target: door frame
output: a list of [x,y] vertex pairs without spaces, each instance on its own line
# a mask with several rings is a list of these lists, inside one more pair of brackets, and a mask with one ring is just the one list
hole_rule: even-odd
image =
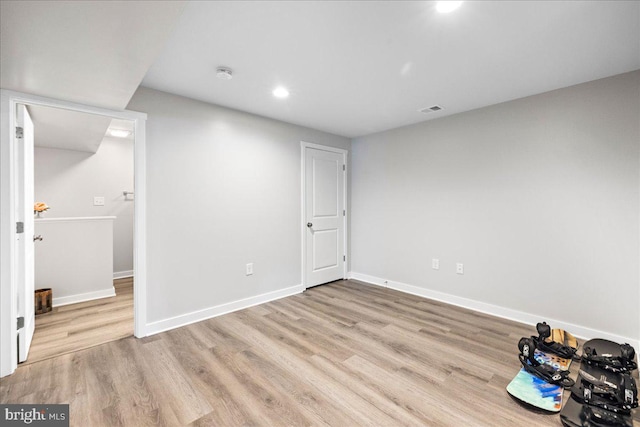
[[345,167],[343,185],[343,203],[345,214],[343,217],[343,253],[346,257],[343,266],[343,279],[347,279],[348,265],[350,257],[348,256],[348,220],[349,216],[348,197],[348,150],[339,148],[301,141],[301,218],[300,222],[301,236],[301,283],[304,289],[308,288],[306,281],[306,255],[307,240],[306,213],[306,161],[305,156],[307,148],[309,148],[342,154]]
[[14,158],[16,140],[15,136],[16,104],[43,106],[99,115],[117,119],[130,120],[134,122],[134,184],[136,196],[134,212],[134,336],[140,338],[146,336],[147,312],[147,290],[146,229],[145,225],[146,207],[146,114],[127,110],[118,111],[64,101],[2,89],[0,89],[0,216],[0,378],[12,374],[17,367],[17,349],[16,308],[18,284],[14,266],[18,256],[15,249],[16,228],[14,212],[15,202],[17,165]]
[[[16,221],[21,219],[24,221],[23,232],[14,239],[16,254],[23,254],[17,258],[15,265],[17,273],[16,283],[23,284],[17,287],[17,298],[21,303],[24,299],[24,304],[16,304],[18,317],[23,309],[24,325],[18,332],[18,363],[20,363],[22,354],[26,358],[29,352],[35,329],[35,309],[31,302],[31,298],[27,299],[27,295],[31,295],[35,289],[35,240],[26,237],[35,237],[35,222],[33,216],[31,202],[34,197],[34,158],[35,138],[33,121],[27,107],[22,104],[17,104],[15,113],[16,117],[16,125],[23,127],[23,134],[20,139],[20,143],[16,145],[16,156],[13,161],[15,165],[20,165],[16,170],[17,174],[15,200],[16,204],[14,212]],[[28,198],[30,206],[25,205]],[[17,120],[22,116],[22,120]]]

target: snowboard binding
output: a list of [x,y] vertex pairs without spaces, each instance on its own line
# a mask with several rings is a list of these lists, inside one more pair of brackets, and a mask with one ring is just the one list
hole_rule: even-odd
[[616,373],[622,373],[629,372],[637,368],[637,364],[635,361],[635,349],[630,345],[626,343],[619,346],[619,355],[615,355],[608,353],[599,355],[595,348],[587,347],[584,348],[582,357],[582,361],[590,365]]
[[632,409],[638,407],[637,390],[635,380],[629,374],[617,374],[620,383],[616,384],[605,376],[598,378],[581,369],[579,376],[580,381],[572,391],[572,395],[580,402],[585,404],[590,405],[609,411],[626,415],[630,414]]
[[537,323],[536,328],[538,333],[538,337],[531,337],[537,341],[537,346],[542,352],[554,354],[562,358],[576,360],[580,359],[576,355],[577,347],[570,346],[567,342],[567,334],[573,338],[569,333],[564,332],[564,344],[551,339],[552,331],[550,327],[545,321],[541,323]]
[[629,424],[629,419],[618,414],[614,413],[592,406],[584,405],[580,414],[580,418],[583,427],[632,427],[632,424]]
[[606,339],[596,338],[585,342],[582,357],[582,364],[577,381],[571,392],[571,398],[567,401],[560,414],[561,421],[565,427],[633,427],[633,414],[634,408],[638,407],[638,397],[636,381],[629,372],[638,367],[635,361],[635,350],[628,344],[620,344]]
[[569,371],[563,371],[546,364],[541,363],[535,359],[535,351],[537,347],[537,343],[535,337],[528,338],[524,337],[519,340],[518,347],[520,351],[519,357],[522,367],[528,372],[538,377],[551,384],[555,384],[565,388],[570,388],[575,384],[574,380],[569,377]]

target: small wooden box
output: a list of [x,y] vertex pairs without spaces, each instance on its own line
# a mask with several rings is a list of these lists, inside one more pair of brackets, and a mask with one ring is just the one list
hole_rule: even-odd
[[36,315],[50,312],[52,309],[52,289],[48,288],[41,289],[35,290],[34,298],[35,308],[35,313]]

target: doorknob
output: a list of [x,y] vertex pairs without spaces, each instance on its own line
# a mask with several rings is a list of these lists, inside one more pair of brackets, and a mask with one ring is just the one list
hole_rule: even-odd
[[34,243],[36,241],[42,241],[43,239],[42,235],[36,235],[38,236],[34,236],[33,239]]
[[308,222],[307,225],[307,227],[311,228],[313,225],[311,222]]

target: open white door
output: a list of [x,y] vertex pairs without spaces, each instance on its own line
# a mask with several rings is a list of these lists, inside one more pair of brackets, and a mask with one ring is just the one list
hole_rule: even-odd
[[18,362],[24,362],[27,358],[35,327],[34,288],[34,170],[34,126],[25,105],[18,104],[16,114],[16,157],[17,175],[16,208],[16,220],[23,225],[23,230],[16,235],[16,273],[18,294],[17,303],[17,309],[18,317],[24,319],[23,327],[18,330]]
[[344,246],[345,210],[345,191],[344,187],[345,179],[345,154],[341,152],[328,151],[309,147],[305,147],[304,205],[305,225],[305,286],[309,287],[345,278],[345,250]]
[[[33,243],[33,142],[34,130],[26,108],[20,104],[54,107],[90,114],[97,114],[117,119],[135,121],[135,190],[136,202],[135,209],[134,268],[135,272],[134,303],[134,335],[139,338],[147,336],[146,291],[146,153],[146,114],[124,110],[119,111],[72,103],[39,96],[0,89],[0,207],[2,211],[0,218],[0,232],[3,237],[0,241],[0,377],[11,375],[16,369],[18,360],[24,361],[27,357],[35,325],[34,306]],[[16,317],[24,317],[25,325],[19,333],[16,329]],[[15,126],[22,128],[22,137],[17,139]],[[24,231],[17,234],[18,222],[24,223]],[[26,177],[27,182],[18,182]]]

